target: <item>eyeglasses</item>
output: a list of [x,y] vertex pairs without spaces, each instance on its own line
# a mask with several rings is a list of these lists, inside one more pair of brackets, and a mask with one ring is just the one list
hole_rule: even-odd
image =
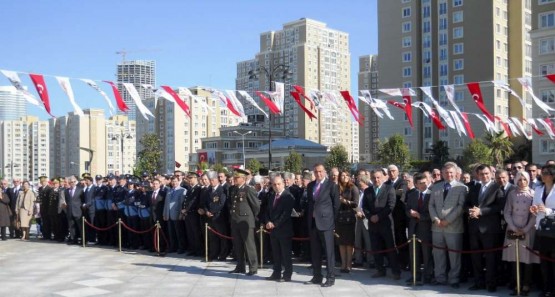
[[440,176],[442,174],[436,173],[434,174],[432,175],[434,176]]

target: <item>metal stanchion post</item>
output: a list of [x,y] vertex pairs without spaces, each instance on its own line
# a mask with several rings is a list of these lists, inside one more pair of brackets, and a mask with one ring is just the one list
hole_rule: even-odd
[[121,222],[122,224],[121,218],[118,218],[118,238],[119,252],[122,252],[122,237]]
[[82,216],[82,235],[81,233],[82,241],[82,246],[85,247],[86,243],[85,228],[85,224],[86,220],[84,216]]
[[260,225],[259,234],[260,232],[260,262],[259,266],[261,270],[263,267],[263,235],[263,225]]
[[205,261],[208,262],[208,223],[205,223]]
[[413,251],[412,268],[413,278],[412,282],[413,286],[416,286],[416,268],[417,270],[416,263],[416,236],[414,233],[412,236],[412,245]]
[[515,241],[516,260],[516,286],[517,296],[520,296],[520,265],[519,246],[519,240],[517,237]]
[[160,232],[161,226],[159,222],[159,220],[157,220],[156,223],[156,228],[155,233],[156,231],[156,236],[157,252],[159,256],[161,252],[160,243]]

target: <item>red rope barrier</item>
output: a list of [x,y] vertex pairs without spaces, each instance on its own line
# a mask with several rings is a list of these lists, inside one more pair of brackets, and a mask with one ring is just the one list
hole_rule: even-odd
[[94,229],[97,231],[107,231],[111,229],[116,226],[117,226],[118,222],[116,222],[112,225],[104,228],[98,227],[95,226],[91,224],[86,220],[84,220],[85,224]]
[[359,248],[354,248],[355,250],[359,250],[367,254],[376,254],[387,253],[391,252],[408,245],[412,240],[412,239],[404,243],[393,247],[388,249],[376,251],[370,250],[366,250]]
[[207,227],[209,231],[210,230],[213,233],[222,238],[232,240],[233,238],[234,237],[230,237],[225,235],[218,232],[212,228],[211,227]]
[[511,246],[513,244],[509,244],[504,246],[494,248],[478,250],[469,250],[471,251],[466,250],[462,250],[450,249],[451,248],[437,246],[427,242],[421,240],[417,240],[427,246],[431,247],[435,249],[444,250],[451,252],[465,254],[484,253],[493,252],[505,249]]
[[123,227],[132,232],[136,234],[143,234],[148,233],[155,229],[156,227],[155,225],[150,228],[150,229],[142,231],[139,231],[135,230],[128,226],[122,221],[121,223]]
[[531,253],[537,256],[542,260],[548,261],[549,262],[555,262],[555,259],[542,255],[538,252],[527,246],[523,245],[521,246],[523,247]]

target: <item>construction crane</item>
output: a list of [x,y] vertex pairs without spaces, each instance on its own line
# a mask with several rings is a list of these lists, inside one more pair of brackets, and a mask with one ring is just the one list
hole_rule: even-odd
[[157,48],[153,48],[151,49],[145,49],[131,50],[127,50],[123,49],[115,52],[115,54],[120,55],[121,55],[122,59],[122,63],[126,61],[126,55],[129,53],[141,53],[158,52],[162,50]]

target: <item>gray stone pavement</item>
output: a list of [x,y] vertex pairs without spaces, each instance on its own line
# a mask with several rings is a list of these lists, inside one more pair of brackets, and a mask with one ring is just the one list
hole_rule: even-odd
[[268,297],[273,296],[324,296],[345,297],[354,296],[508,296],[510,291],[501,287],[495,295],[483,291],[478,295],[470,295],[467,289],[470,284],[464,284],[458,289],[441,286],[431,286],[409,287],[404,285],[404,280],[411,276],[404,272],[401,281],[394,281],[389,278],[371,279],[370,275],[374,272],[366,269],[355,269],[349,274],[341,274],[336,280],[336,285],[330,288],[324,288],[314,285],[304,285],[303,282],[311,278],[310,271],[305,264],[295,264],[292,283],[279,283],[263,280],[272,273],[269,267],[259,270],[259,274],[251,277],[226,273],[235,267],[232,262],[220,262],[204,263],[198,258],[190,258],[175,254],[160,257],[144,251],[124,251],[120,253],[116,248],[93,246],[85,248],[78,246],[39,240],[33,237],[28,243],[14,239],[0,242],[0,296],[64,296],[71,297],[94,296],[207,296],[239,296],[243,297],[256,296]]

